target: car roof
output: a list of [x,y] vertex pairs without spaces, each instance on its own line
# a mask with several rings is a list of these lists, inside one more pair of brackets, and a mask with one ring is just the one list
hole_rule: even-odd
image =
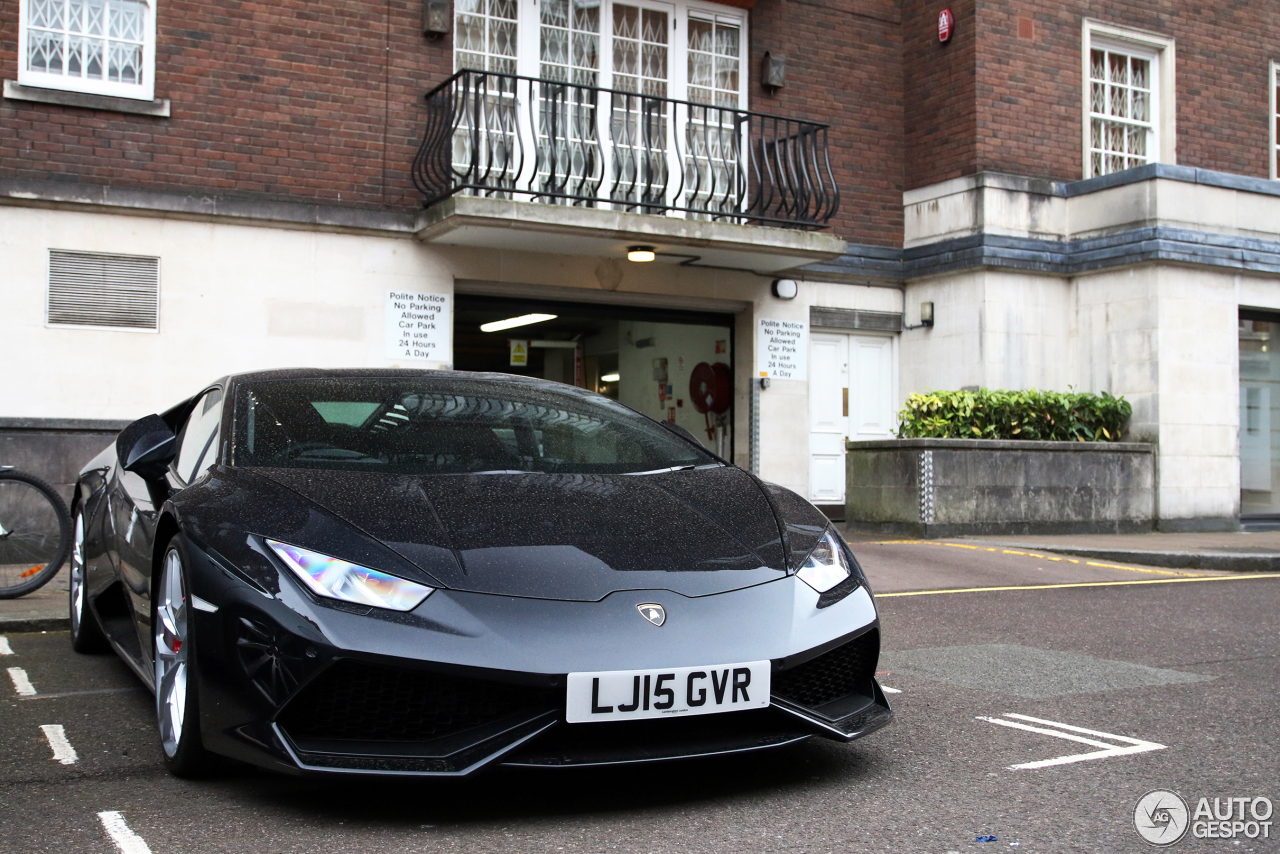
[[415,378],[463,379],[529,387],[536,387],[568,393],[581,390],[555,381],[498,372],[475,372],[446,369],[378,368],[316,368],[298,367],[247,372],[230,375],[217,383],[235,384],[249,382],[297,379],[353,379],[358,378],[375,379]]

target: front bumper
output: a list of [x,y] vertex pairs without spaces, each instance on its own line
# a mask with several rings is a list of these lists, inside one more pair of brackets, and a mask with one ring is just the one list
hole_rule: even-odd
[[[202,737],[209,750],[286,772],[464,776],[491,765],[558,767],[655,761],[774,748],[819,736],[850,742],[889,723],[893,714],[873,676],[879,653],[878,619],[869,593],[862,587],[834,605],[818,609],[817,594],[793,578],[693,600],[667,591],[622,591],[597,602],[562,602],[437,590],[413,613],[393,613],[318,602],[285,575],[271,594],[203,551],[193,566],[193,591],[218,609],[194,612]],[[693,666],[767,658],[774,663],[770,708],[666,720],[573,724],[564,721],[567,672]],[[637,603],[663,602],[669,615],[663,628],[654,627],[637,615]]]

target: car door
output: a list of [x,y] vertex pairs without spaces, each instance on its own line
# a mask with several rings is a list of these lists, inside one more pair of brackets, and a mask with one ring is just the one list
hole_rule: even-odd
[[[104,624],[104,628],[149,672],[151,664],[151,582],[156,530],[160,508],[147,483],[135,473],[125,471],[116,465],[110,495],[109,521],[113,560],[123,587],[133,631],[121,631],[121,627]],[[166,476],[170,493],[183,489],[215,459],[222,409],[222,388],[214,387],[203,392],[178,428],[178,453]]]

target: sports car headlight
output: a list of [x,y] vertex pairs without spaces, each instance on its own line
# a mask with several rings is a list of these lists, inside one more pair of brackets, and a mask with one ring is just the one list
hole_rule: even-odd
[[400,611],[409,611],[417,607],[435,589],[424,585],[295,546],[268,539],[266,543],[308,588],[318,596],[359,604]]
[[819,593],[824,593],[847,579],[854,573],[833,530],[828,530],[812,551],[801,568],[796,572],[799,578]]

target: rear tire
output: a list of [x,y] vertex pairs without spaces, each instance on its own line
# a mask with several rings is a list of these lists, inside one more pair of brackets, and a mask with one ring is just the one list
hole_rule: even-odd
[[84,561],[84,519],[82,510],[77,509],[72,522],[73,533],[70,554],[69,612],[71,641],[74,652],[89,654],[105,651],[108,647],[105,636],[88,601],[86,582],[86,569]]
[[155,672],[157,717],[162,752],[167,770],[179,777],[199,777],[208,774],[214,767],[213,756],[204,748],[200,734],[200,725],[196,652],[193,642],[192,610],[189,606],[190,586],[180,545],[180,535],[175,535],[166,548],[158,584],[153,594],[155,604],[153,654]]

